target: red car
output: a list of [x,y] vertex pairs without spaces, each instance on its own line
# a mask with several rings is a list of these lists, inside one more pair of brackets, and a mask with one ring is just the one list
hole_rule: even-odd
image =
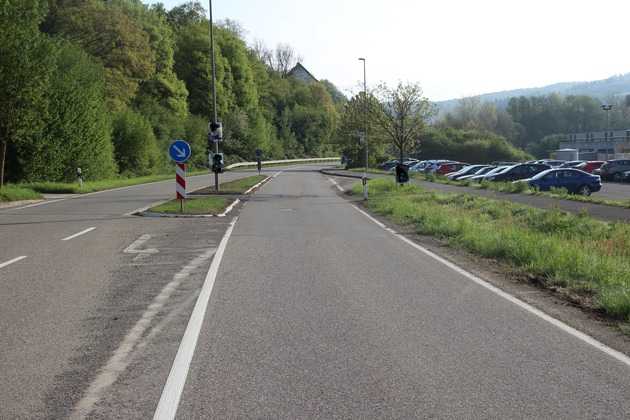
[[605,162],[603,161],[588,161],[576,166],[575,168],[584,171],[584,172],[593,173],[593,171],[600,168]]
[[441,163],[436,172],[436,174],[443,175],[461,170],[467,164],[456,162],[444,162],[446,163]]

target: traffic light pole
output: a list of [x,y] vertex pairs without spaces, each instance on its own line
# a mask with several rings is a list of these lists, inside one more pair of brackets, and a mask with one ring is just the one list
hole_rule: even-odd
[[[212,69],[212,89],[213,111],[213,123],[217,124],[218,122],[217,110],[216,87],[216,76],[215,53],[214,45],[213,26],[212,0],[209,0],[209,8],[210,42],[211,57]],[[215,191],[219,192],[219,175],[218,171],[214,171],[215,177]],[[219,154],[219,139],[214,139],[215,145],[215,154]]]

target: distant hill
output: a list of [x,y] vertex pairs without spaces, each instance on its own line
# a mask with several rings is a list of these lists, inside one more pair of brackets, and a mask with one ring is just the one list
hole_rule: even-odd
[[[570,95],[585,95],[599,98],[603,100],[615,96],[624,96],[630,93],[630,73],[613,76],[609,78],[601,80],[585,82],[565,82],[548,85],[543,87],[527,88],[490,93],[479,95],[482,101],[487,102],[495,102],[497,106],[502,108],[506,106],[510,98],[521,96],[541,96],[556,93],[567,96]],[[452,99],[450,100],[436,102],[440,110],[440,114],[451,111],[456,106],[458,99]]]

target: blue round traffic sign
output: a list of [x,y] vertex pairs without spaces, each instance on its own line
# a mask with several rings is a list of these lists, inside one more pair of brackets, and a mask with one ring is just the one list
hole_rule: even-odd
[[192,151],[190,145],[186,141],[182,140],[176,140],[169,146],[169,155],[171,159],[177,163],[184,163],[190,159]]

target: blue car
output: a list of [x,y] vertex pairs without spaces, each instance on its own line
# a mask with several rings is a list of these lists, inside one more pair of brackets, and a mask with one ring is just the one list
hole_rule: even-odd
[[542,191],[547,191],[553,188],[564,188],[570,193],[579,194],[587,196],[594,192],[601,190],[601,177],[576,169],[566,169],[551,169],[543,171],[531,178],[515,182],[527,182],[531,187],[535,187]]

